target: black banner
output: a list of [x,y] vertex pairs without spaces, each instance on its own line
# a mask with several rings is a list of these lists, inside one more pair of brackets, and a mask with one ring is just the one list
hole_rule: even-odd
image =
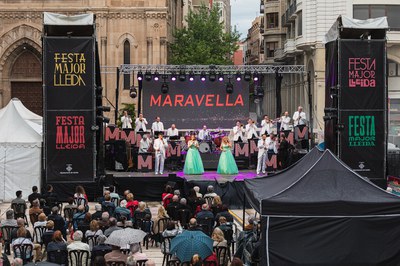
[[232,80],[233,88],[233,94],[226,93],[227,77],[224,82],[217,81],[213,82],[207,81],[201,82],[199,76],[196,76],[194,81],[187,81],[183,82],[179,81],[168,81],[169,88],[168,93],[163,94],[161,91],[162,81],[143,81],[143,112],[145,117],[151,122],[156,116],[160,116],[166,129],[174,122],[178,129],[184,129],[201,128],[204,124],[211,128],[215,128],[219,127],[226,128],[232,128],[235,124],[236,119],[244,122],[248,117],[249,113],[249,99],[248,82]]
[[385,106],[385,91],[386,87],[385,76],[385,53],[385,40],[342,40],[339,42],[340,50],[340,72],[341,77],[340,100],[340,108],[353,110],[362,109],[379,109],[383,110]]
[[340,157],[349,167],[363,176],[370,178],[383,178],[382,173],[386,166],[384,158],[385,150],[385,115],[383,111],[341,111],[341,119],[344,125],[344,130],[342,131],[341,138],[342,147],[340,153]]
[[91,128],[95,125],[94,116],[94,38],[78,37],[46,37],[43,39],[44,69],[45,121],[45,142],[46,174],[47,182],[68,181],[92,181],[94,177],[94,132]]

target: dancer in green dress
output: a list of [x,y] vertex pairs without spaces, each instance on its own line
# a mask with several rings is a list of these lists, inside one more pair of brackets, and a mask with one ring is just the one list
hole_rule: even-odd
[[221,151],[221,155],[219,161],[217,173],[221,174],[228,175],[238,174],[238,168],[236,164],[235,160],[231,151],[232,145],[229,140],[230,139],[226,136],[222,138]]
[[204,173],[204,169],[201,157],[199,151],[198,152],[199,145],[198,141],[196,139],[195,135],[191,135],[191,139],[188,142],[188,146],[189,148],[186,156],[184,168],[184,174],[193,175],[199,175]]

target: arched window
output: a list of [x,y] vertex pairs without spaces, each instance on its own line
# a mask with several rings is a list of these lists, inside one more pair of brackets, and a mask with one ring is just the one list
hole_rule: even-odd
[[[130,42],[127,40],[124,41],[123,50],[124,48],[123,57],[123,63],[126,64],[130,64],[130,57],[131,50],[130,52],[131,47]],[[128,90],[131,85],[130,78],[130,74],[124,74],[124,83],[123,88]]]

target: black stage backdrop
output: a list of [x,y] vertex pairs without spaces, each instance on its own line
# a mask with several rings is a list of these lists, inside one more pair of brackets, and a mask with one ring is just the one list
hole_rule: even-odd
[[341,147],[340,154],[340,158],[354,170],[369,178],[385,178],[385,173],[386,163],[385,159],[386,149],[387,107],[386,99],[387,93],[386,78],[386,61],[385,40],[339,40],[340,54],[340,81],[339,118],[344,127],[340,137]]
[[94,124],[94,114],[93,110],[94,102],[94,38],[88,37],[45,37],[43,41],[44,66],[45,124],[45,142],[46,174],[47,182],[80,181],[92,181],[94,177],[94,155],[93,134],[90,127]]
[[183,82],[179,81],[172,82],[168,82],[169,88],[169,92],[164,95],[161,91],[162,81],[143,81],[143,110],[144,116],[151,122],[156,116],[160,116],[167,129],[174,122],[179,129],[201,128],[204,124],[209,128],[215,128],[219,127],[226,128],[234,127],[236,119],[245,122],[249,114],[249,99],[248,82],[232,80],[233,90],[233,94],[227,94],[226,89],[227,79],[223,82],[200,81],[200,77],[196,76],[194,81],[188,81]]

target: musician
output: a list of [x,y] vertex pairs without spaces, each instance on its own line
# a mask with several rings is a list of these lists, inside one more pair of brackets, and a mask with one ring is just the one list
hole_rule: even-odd
[[290,118],[289,113],[288,111],[285,111],[284,115],[280,118],[280,124],[281,122],[280,131],[285,131],[289,130],[289,124],[291,120],[291,116]]
[[203,125],[203,128],[199,131],[198,135],[198,139],[201,141],[204,140],[208,140],[212,137],[210,137],[210,132],[208,130],[206,125]]
[[258,129],[254,121],[253,120],[249,118],[248,121],[248,123],[245,128],[245,131],[247,139],[249,139],[258,138],[257,129]]
[[135,132],[139,132],[140,131],[145,132],[146,130],[146,126],[148,123],[146,119],[144,118],[142,113],[140,113],[138,118],[136,118],[135,123],[136,127],[135,128]]
[[266,165],[266,161],[268,154],[267,155],[268,147],[267,140],[267,136],[266,134],[262,134],[262,136],[257,145],[258,151],[258,155],[257,170],[257,175],[259,175],[261,170],[264,175],[267,172],[265,171]]
[[280,142],[278,150],[278,159],[279,167],[280,169],[284,169],[288,166],[289,152],[290,145],[286,139],[285,134],[281,134],[280,137]]
[[294,124],[294,126],[302,125],[306,125],[307,121],[305,112],[303,112],[303,108],[304,107],[300,106],[298,107],[298,111],[295,112],[293,116]]
[[261,130],[260,134],[264,134],[264,133],[268,135],[272,132],[273,122],[269,117],[268,115],[264,115],[264,117],[262,121],[261,122]]
[[179,135],[179,130],[177,129],[175,124],[172,124],[170,128],[167,131],[167,136],[172,137],[180,136]]
[[270,154],[276,154],[277,152],[277,145],[278,143],[276,138],[274,134],[275,133],[270,133],[269,138],[268,136],[266,140],[267,146],[267,153]]
[[168,145],[167,141],[163,138],[163,134],[161,133],[159,133],[158,138],[154,140],[153,149],[154,147],[155,153],[155,174],[157,175],[158,173],[163,174],[164,168],[164,164],[166,156],[166,151],[168,147]]
[[153,135],[156,135],[156,132],[164,131],[164,126],[162,122],[160,121],[160,117],[157,116],[155,122],[152,123],[152,129]]
[[237,121],[236,124],[237,125],[233,127],[233,135],[234,133],[233,140],[235,142],[243,142],[244,135],[245,131],[243,124],[242,125],[240,121]]
[[148,134],[144,134],[141,140],[140,139],[139,149],[139,153],[147,153],[150,147],[151,143],[151,139],[150,139]]
[[123,115],[120,119],[120,120],[122,124],[122,129],[131,129],[132,127],[132,118],[129,116],[127,111],[125,110],[124,109]]

